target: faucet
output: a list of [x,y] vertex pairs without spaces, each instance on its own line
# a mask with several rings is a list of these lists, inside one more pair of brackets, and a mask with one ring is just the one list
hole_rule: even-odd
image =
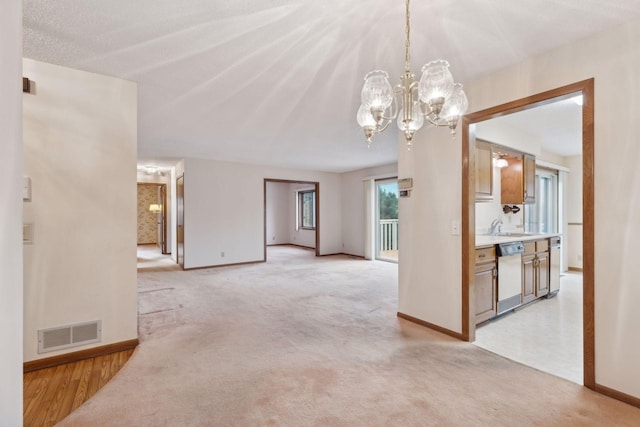
[[502,222],[499,218],[497,218],[492,221],[489,232],[490,235],[496,235],[500,233]]

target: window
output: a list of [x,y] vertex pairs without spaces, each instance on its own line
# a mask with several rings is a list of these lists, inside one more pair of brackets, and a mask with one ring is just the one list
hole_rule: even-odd
[[316,225],[316,220],[315,216],[316,208],[315,209],[316,201],[316,193],[314,189],[309,191],[300,191],[298,194],[298,198],[299,228],[304,229],[315,229]]
[[525,205],[525,231],[529,232],[554,233],[558,231],[558,180],[557,173],[543,169],[538,168],[536,171],[536,200],[534,204]]

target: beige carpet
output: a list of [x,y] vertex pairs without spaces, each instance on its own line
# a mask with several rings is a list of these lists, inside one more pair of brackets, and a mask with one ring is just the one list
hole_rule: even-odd
[[143,256],[139,278],[140,334],[141,344],[129,362],[108,385],[59,425],[66,426],[494,426],[640,425],[640,410],[592,392],[583,387],[497,356],[478,348],[396,318],[398,265],[339,256],[315,258],[313,252],[289,247],[271,247],[265,264],[181,272],[172,267],[164,268],[158,259],[149,259],[150,268],[145,269]]

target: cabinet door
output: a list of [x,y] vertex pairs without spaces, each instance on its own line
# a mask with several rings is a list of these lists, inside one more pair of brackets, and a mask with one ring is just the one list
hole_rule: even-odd
[[488,201],[493,200],[493,195],[492,191],[493,187],[493,151],[491,146],[487,143],[477,139],[476,144],[476,201]]
[[524,204],[531,204],[535,203],[535,195],[536,177],[535,173],[536,171],[535,156],[533,156],[525,153],[524,158],[523,168],[524,182]]
[[537,253],[536,280],[536,297],[540,297],[546,295],[549,291],[550,277],[549,270],[550,266],[549,261],[549,256],[548,252]]
[[521,157],[506,157],[509,165],[501,169],[501,204],[523,204],[523,163]]
[[480,323],[489,319],[496,315],[496,310],[497,298],[496,294],[497,288],[497,271],[495,262],[482,265],[475,266],[475,288],[476,324]]
[[536,299],[535,291],[536,287],[536,273],[535,268],[536,260],[535,254],[529,255],[522,255],[522,273],[523,277],[522,284],[522,303],[524,304],[533,300]]

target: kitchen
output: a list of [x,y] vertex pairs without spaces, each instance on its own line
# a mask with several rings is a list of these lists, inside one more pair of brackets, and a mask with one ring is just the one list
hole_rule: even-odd
[[475,259],[470,260],[475,266],[476,345],[536,368],[578,383],[582,383],[582,283],[580,258],[582,242],[572,229],[581,206],[575,195],[581,193],[581,120],[579,99],[567,99],[544,106],[479,123],[476,130],[476,244]]

